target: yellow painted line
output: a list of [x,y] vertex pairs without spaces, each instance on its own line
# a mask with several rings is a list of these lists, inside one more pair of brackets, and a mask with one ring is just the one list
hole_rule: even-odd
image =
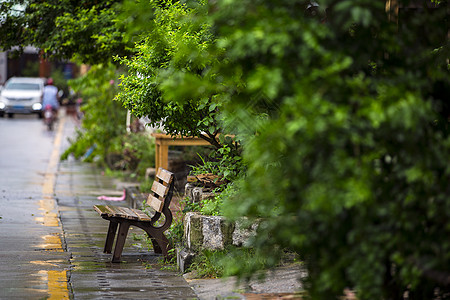
[[43,244],[39,245],[39,248],[46,249],[44,250],[49,250],[55,252],[62,252],[64,251],[62,247],[61,239],[59,235],[60,234],[55,233],[54,234],[42,236],[43,242]]
[[47,299],[69,299],[69,295],[67,287],[67,272],[66,270],[60,271],[59,271],[52,270],[48,271],[48,288],[49,296],[51,296]]
[[[59,162],[60,150],[64,127],[66,121],[66,117],[61,117],[58,123],[58,127],[53,145],[53,149],[50,158],[45,175],[42,189],[43,199],[38,202],[39,208],[42,212],[42,217],[37,217],[36,221],[40,222],[43,226],[56,227],[60,227],[60,224],[58,216],[56,212],[57,206],[54,197],[54,189],[56,178],[57,167]],[[67,274],[67,270],[41,270],[39,273],[44,276],[43,280],[47,281],[47,290],[49,297],[46,299],[69,299],[69,295]],[[56,233],[51,235],[46,235],[42,237],[44,242],[40,247],[52,251],[62,252],[63,250],[60,234]],[[60,231],[62,234],[62,227]]]
[[43,281],[47,282],[48,286],[48,295],[45,299],[59,300],[60,299],[70,299],[67,289],[67,270],[59,271],[52,270],[48,271],[40,271],[38,274]]
[[52,196],[54,192],[55,176],[56,171],[59,160],[60,145],[61,145],[64,126],[66,121],[65,116],[59,119],[58,129],[55,137],[53,149],[48,166],[47,165],[47,170],[45,174],[43,190],[42,191],[44,195],[50,195]]

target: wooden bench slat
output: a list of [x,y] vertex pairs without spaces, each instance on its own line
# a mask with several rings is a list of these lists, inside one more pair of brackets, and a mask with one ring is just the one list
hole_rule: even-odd
[[113,206],[108,206],[108,205],[105,207],[111,211],[111,216],[115,217],[119,217],[126,218],[126,213],[124,213],[121,209],[120,211],[119,207]]
[[153,183],[151,190],[159,196],[163,198],[165,197],[169,189],[170,188],[160,183],[155,180]]
[[105,208],[107,211],[108,216],[113,216],[116,212],[115,210],[110,208],[109,206],[105,205]]
[[110,217],[114,215],[115,215],[116,211],[105,205],[95,205],[94,208],[101,216],[106,216]]
[[118,207],[124,214],[126,219],[137,220],[139,220],[139,216],[132,210],[126,207]]
[[104,206],[106,205],[94,205],[94,209],[102,216],[105,215],[107,215],[111,212]]
[[142,211],[137,209],[133,209],[133,210],[138,216],[141,221],[147,222],[151,221],[151,219],[146,213]]
[[[160,179],[165,182],[169,186],[171,182],[173,179],[173,174],[166,170],[162,168],[159,168],[158,172],[157,170],[156,178]],[[156,179],[155,181],[157,181]]]
[[164,206],[164,202],[160,200],[152,195],[149,195],[148,199],[147,200],[147,204],[157,211],[158,212],[162,212],[163,206]]
[[108,206],[102,205],[94,205],[94,209],[102,216],[113,217],[117,217],[135,220],[146,222],[150,222],[152,220],[150,216],[149,216],[144,212],[138,209],[132,209],[125,207]]

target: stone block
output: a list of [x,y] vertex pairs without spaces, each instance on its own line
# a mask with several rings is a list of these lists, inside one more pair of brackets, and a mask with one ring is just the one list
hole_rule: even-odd
[[186,272],[189,267],[192,263],[195,256],[195,252],[188,250],[190,249],[182,248],[178,248],[176,249],[177,255],[177,265],[180,272]]
[[245,246],[248,241],[250,237],[254,236],[256,234],[256,230],[258,226],[258,223],[254,223],[250,224],[249,225],[248,220],[243,219],[235,222],[235,226],[232,235],[232,244],[236,246]]
[[203,242],[203,233],[201,219],[201,215],[197,213],[193,212],[189,212],[185,215],[184,222],[184,238],[186,245],[188,249],[201,249]]
[[144,201],[146,200],[144,196],[140,191],[138,187],[132,186],[125,188],[125,199],[128,203],[130,208],[137,208],[141,209],[143,206]]
[[193,201],[193,198],[192,193],[195,186],[191,183],[188,182],[185,186],[185,197],[191,199],[189,200]]
[[194,183],[187,183],[185,186],[185,197],[188,197],[192,202],[197,203],[203,200],[214,198],[217,194],[210,191],[212,190],[202,187],[198,186]]
[[221,223],[223,222],[223,218],[218,216],[201,216],[202,224],[203,242],[202,246],[207,249],[216,250],[220,250],[224,248],[224,240],[223,233],[221,229]]
[[197,203],[201,201],[202,199],[202,188],[200,187],[194,187],[192,190],[192,196],[191,200],[195,203]]
[[184,226],[185,230],[184,235],[184,239],[187,249],[197,251],[201,249],[218,250],[224,249],[228,245],[242,246],[254,232],[256,229],[257,225],[253,224],[248,229],[242,222],[238,224],[228,222],[223,216],[207,216],[194,212],[188,212],[185,217],[184,222]]

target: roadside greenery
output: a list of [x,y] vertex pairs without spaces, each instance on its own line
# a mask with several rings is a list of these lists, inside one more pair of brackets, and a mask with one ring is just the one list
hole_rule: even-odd
[[221,63],[213,71],[227,78],[239,73],[241,82],[239,92],[229,93],[230,104],[225,107],[230,111],[247,112],[249,106],[268,107],[268,117],[261,125],[244,118],[234,120],[244,132],[253,127],[258,133],[244,145],[244,160],[249,164],[245,180],[240,181],[239,197],[228,199],[223,207],[227,216],[233,218],[244,216],[264,219],[252,244],[256,250],[254,264],[235,264],[235,272],[251,276],[259,267],[256,257],[268,257],[267,266],[276,266],[281,249],[288,248],[299,253],[308,272],[305,287],[313,299],[332,299],[340,296],[345,288],[355,288],[359,299],[402,299],[405,291],[410,299],[430,299],[448,294],[448,282],[442,279],[450,273],[450,244],[445,237],[450,233],[449,221],[450,208],[448,200],[450,171],[447,161],[450,144],[448,116],[449,73],[448,62],[449,52],[445,21],[448,17],[447,2],[438,7],[421,5],[415,8],[412,2],[404,0],[397,20],[394,8],[386,14],[386,3],[378,1],[320,1],[320,7],[311,9],[305,1],[247,1],[217,1],[211,7],[218,37],[216,45],[224,48],[227,64]]
[[132,42],[125,39],[124,30],[125,23],[117,18],[121,8],[120,1],[91,1],[49,0],[43,1],[33,0],[29,1],[19,0],[0,1],[0,23],[0,47],[7,50],[17,46],[22,48],[29,45],[33,45],[41,49],[44,56],[56,59],[68,59],[75,60],[80,63],[94,64],[111,62],[112,55],[120,54],[125,55],[129,46],[132,47]]
[[[135,54],[130,57],[117,57],[118,61],[127,66],[128,72],[121,77],[121,92],[116,96],[116,100],[122,102],[136,117],[147,116],[152,126],[162,126],[166,132],[172,135],[191,136],[197,136],[206,140],[218,149],[223,146],[225,139],[219,139],[219,134],[224,133],[220,123],[219,112],[222,103],[217,99],[215,94],[209,94],[207,90],[199,90],[196,83],[204,77],[213,77],[217,75],[208,73],[208,68],[216,58],[212,56],[205,56],[212,43],[212,37],[208,24],[192,18],[194,16],[206,14],[205,1],[193,1],[189,3],[153,0],[148,2],[147,6],[153,13],[152,19],[145,20],[147,29],[146,33],[136,45]],[[185,85],[179,85],[179,81],[190,82]],[[138,4],[134,9],[142,9]]]
[[[85,160],[90,161],[95,157],[100,157],[100,161],[106,162],[110,149],[116,147],[117,139],[125,134],[125,125],[126,112],[119,103],[113,102],[112,99],[117,92],[117,86],[115,79],[117,76],[115,67],[111,65],[104,65],[100,64],[92,67],[86,75],[70,81],[72,88],[82,97],[83,101],[82,109],[85,113],[82,122],[82,129],[78,130],[76,138],[62,156],[63,160],[71,153],[78,158],[84,156]],[[88,150],[92,151],[88,156],[87,154]]]
[[[222,208],[229,219],[244,216],[263,219],[252,245],[257,250],[247,264],[230,264],[234,273],[250,277],[262,267],[276,267],[284,248],[292,249],[301,255],[308,273],[305,285],[313,299],[337,298],[347,288],[356,289],[359,299],[401,299],[406,292],[410,299],[432,298],[447,293],[444,277],[448,272],[450,243],[443,241],[449,232],[448,223],[450,208],[446,200],[450,171],[447,164],[449,146],[447,97],[449,89],[448,62],[449,52],[445,29],[446,4],[414,7],[414,3],[403,1],[400,13],[383,2],[369,1],[321,1],[319,8],[308,1],[216,1],[208,5],[208,15],[194,10],[175,20],[210,25],[209,32],[215,36],[203,53],[195,47],[184,47],[181,38],[174,57],[167,53],[147,57],[168,59],[141,78],[146,86],[153,83],[158,95],[170,108],[174,99],[186,106],[198,94],[221,102],[219,119],[224,127],[231,124],[243,147],[243,159],[248,167],[244,180],[239,180],[239,196],[227,199]],[[200,59],[205,67],[192,74],[185,61],[178,57]],[[177,25],[165,31],[165,23],[158,27],[168,37],[179,35]],[[140,97],[131,103],[139,108],[146,107]],[[137,53],[138,61],[148,53]],[[266,257],[264,265],[257,262]],[[158,9],[172,9],[167,5]]]
[[69,82],[71,86],[83,100],[82,109],[85,113],[82,121],[82,126],[77,132],[75,139],[71,141],[71,145],[62,155],[62,159],[66,159],[71,154],[86,161],[96,160],[96,162],[112,171],[117,170],[127,173],[127,179],[140,179],[144,177],[147,168],[154,166],[155,158],[155,147],[153,139],[144,131],[126,133],[126,111],[120,103],[112,100],[118,91],[117,85],[118,71],[113,64],[97,64],[91,68],[87,74]]

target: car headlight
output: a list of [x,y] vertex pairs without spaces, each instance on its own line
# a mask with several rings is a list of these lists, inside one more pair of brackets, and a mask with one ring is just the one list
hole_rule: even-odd
[[0,102],[0,109],[3,109],[1,110],[5,109],[6,105],[4,102]]
[[32,105],[32,109],[35,110],[41,110],[42,108],[42,104],[40,103],[35,103]]

